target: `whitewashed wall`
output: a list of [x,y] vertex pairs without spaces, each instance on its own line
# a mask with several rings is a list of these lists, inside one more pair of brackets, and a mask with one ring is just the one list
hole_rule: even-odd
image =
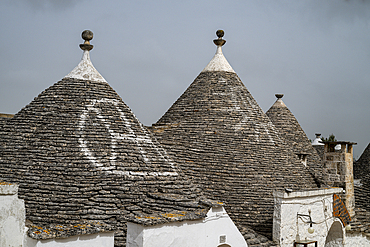
[[18,186],[4,183],[0,185],[0,247],[7,246],[17,247],[22,246],[22,243],[25,225],[25,208],[23,200],[18,199]]
[[[320,247],[333,245],[337,247],[342,246],[345,238],[345,231],[342,224],[339,219],[333,217],[333,194],[341,194],[344,189],[338,188],[327,189],[289,193],[277,192],[274,193],[275,204],[273,220],[273,240],[279,242],[281,247],[287,246],[292,247],[295,240],[317,240]],[[313,234],[308,233],[309,224],[305,223],[297,217],[297,214],[303,214],[307,215],[311,212],[312,221],[313,221],[319,224],[313,224],[314,232]],[[327,240],[328,233],[332,226],[333,225],[333,227]],[[337,221],[340,227],[338,228],[336,224],[334,225],[332,224]]]
[[235,225],[226,212],[223,207],[212,207],[207,215],[205,219],[190,221],[184,221],[152,226],[144,226],[129,222],[127,226],[127,247],[168,247],[172,246],[181,247],[216,247],[223,244],[227,244],[233,247],[247,247],[247,243],[245,242],[244,238],[238,230]]
[[348,235],[348,233],[345,240],[345,247],[369,247],[370,245],[370,237],[368,236],[369,237],[364,236],[360,233],[358,234],[352,234]]
[[102,233],[87,235],[79,235],[61,239],[36,240],[29,237],[25,234],[24,243],[23,247],[114,247],[114,232],[106,232]]

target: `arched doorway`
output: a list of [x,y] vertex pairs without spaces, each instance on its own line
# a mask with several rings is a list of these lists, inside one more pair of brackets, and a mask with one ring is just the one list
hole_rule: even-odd
[[343,235],[342,226],[340,222],[337,221],[333,223],[330,229],[326,238],[325,247],[343,247]]
[[226,244],[222,244],[222,245],[217,246],[219,247],[232,247],[230,245]]

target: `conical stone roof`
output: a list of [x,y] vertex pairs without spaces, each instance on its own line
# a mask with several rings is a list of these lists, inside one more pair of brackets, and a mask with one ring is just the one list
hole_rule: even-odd
[[358,160],[354,162],[354,178],[359,179],[361,179],[369,174],[370,174],[370,142]]
[[[285,145],[272,123],[262,110],[235,72],[223,69],[225,65],[220,66],[207,66],[180,97],[151,129],[157,139],[179,162],[184,172],[202,185],[207,196],[212,199],[225,201],[227,205],[227,211],[240,229],[244,225],[252,226],[253,229],[270,237],[272,233],[272,219],[274,208],[272,191],[287,188],[295,190],[318,188],[314,179],[303,165]],[[218,55],[219,61],[227,61],[221,53],[221,45],[218,44]]]
[[[356,207],[360,208],[365,209],[370,213],[370,173],[368,173],[361,178],[361,185],[356,185],[355,188],[355,197],[356,201],[355,202]],[[370,217],[369,220],[370,222]]]
[[367,235],[370,234],[370,173],[363,173],[361,179],[361,185],[356,184],[354,188],[355,198],[355,216],[352,220],[351,224],[352,228],[351,231],[358,234],[359,232],[364,233]]
[[275,102],[266,113],[266,114],[272,122],[287,145],[292,148],[294,153],[299,154],[308,154],[307,161],[307,165],[315,171],[317,177],[322,173],[322,161],[320,157],[315,149],[312,145],[306,134],[295,117],[282,100],[283,94],[276,94],[277,99]]
[[0,113],[0,129],[2,126],[3,125],[6,123],[7,119],[8,120],[14,116],[13,114],[6,114]]
[[[115,246],[125,246],[126,230],[126,219],[145,224],[153,224],[186,219],[196,219],[204,217],[210,204],[200,201],[202,196],[200,190],[190,182],[167,155],[165,151],[133,114],[129,108],[96,70],[89,59],[89,51],[85,49],[82,61],[70,74],[41,93],[29,104],[5,123],[0,134],[0,180],[19,183],[19,196],[26,201],[26,218],[35,224],[43,225],[51,223],[64,224],[73,224],[86,220],[95,220],[111,225],[116,231]],[[181,211],[181,217],[173,217],[165,213]],[[146,215],[158,215],[153,220]]]

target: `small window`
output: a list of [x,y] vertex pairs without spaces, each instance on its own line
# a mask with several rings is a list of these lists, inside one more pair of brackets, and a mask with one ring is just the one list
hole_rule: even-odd
[[353,148],[351,144],[347,144],[347,151],[346,149],[347,153],[352,153],[352,148]]

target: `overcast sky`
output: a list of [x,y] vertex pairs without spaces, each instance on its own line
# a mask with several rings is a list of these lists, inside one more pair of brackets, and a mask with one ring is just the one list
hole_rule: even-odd
[[94,31],[93,48],[90,54],[95,67],[118,93],[143,124],[150,125],[158,120],[211,60],[216,50],[212,40],[216,38],[215,31],[221,29],[225,30],[223,53],[240,78],[265,112],[275,101],[274,93],[284,93],[283,100],[296,117],[310,139],[318,132],[327,137],[332,133],[340,140],[357,142],[354,157],[358,159],[370,140],[370,0],[284,1],[280,0],[260,1],[128,1],[66,0],[62,1],[44,0],[1,0],[0,5],[0,113],[16,113],[42,91],[67,75],[80,61],[82,53],[78,45],[83,42],[81,32],[86,29]]

